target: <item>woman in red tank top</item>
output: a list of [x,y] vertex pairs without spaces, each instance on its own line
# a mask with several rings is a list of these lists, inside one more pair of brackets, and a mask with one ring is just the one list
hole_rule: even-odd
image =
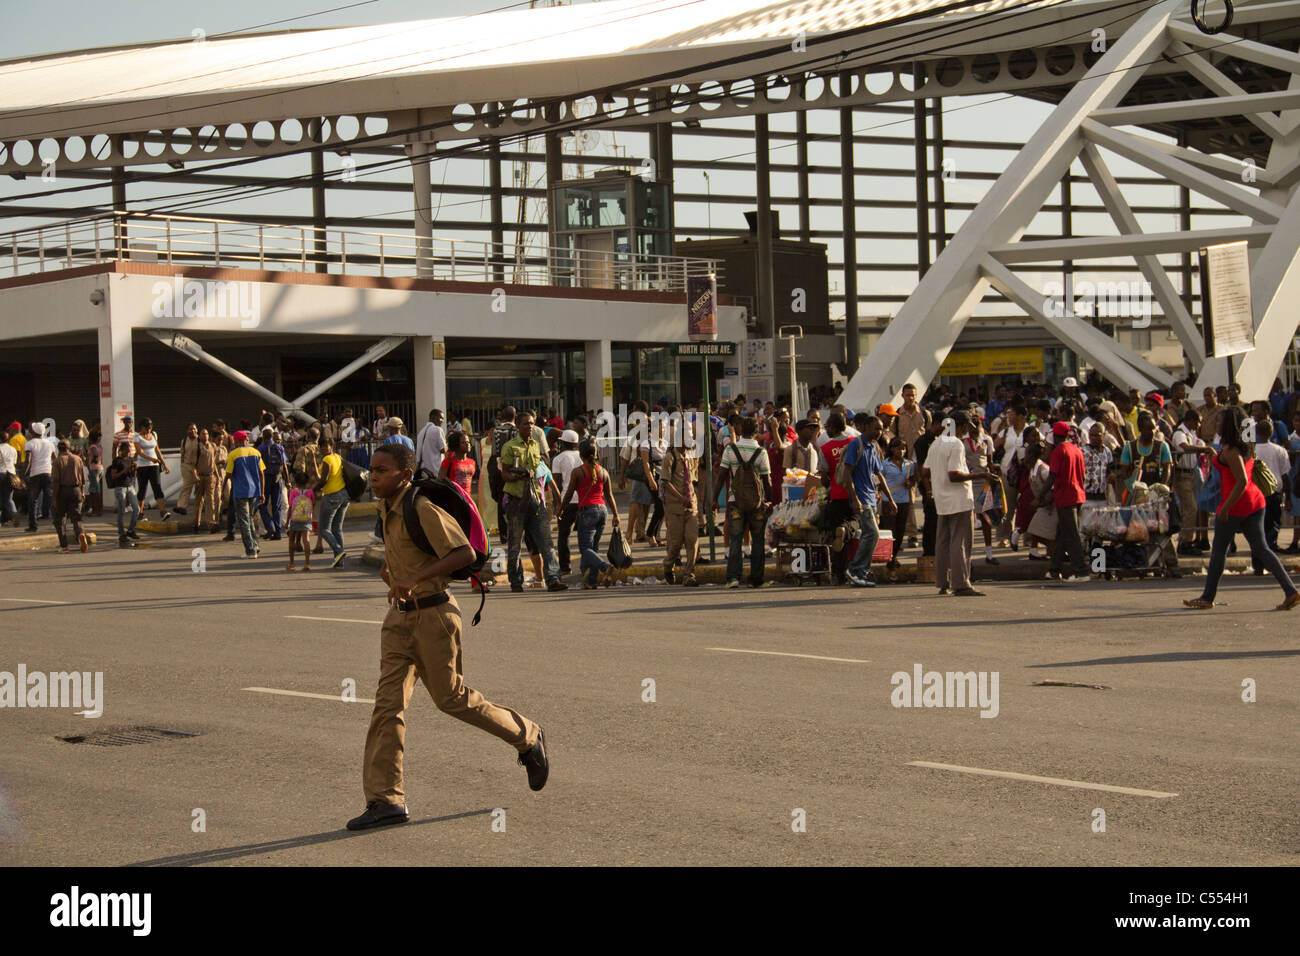
[[1239,532],[1245,535],[1251,549],[1253,563],[1272,572],[1284,591],[1285,599],[1275,610],[1288,610],[1300,603],[1300,595],[1277,554],[1268,547],[1264,531],[1265,498],[1253,481],[1254,464],[1253,449],[1242,437],[1241,429],[1244,413],[1240,407],[1230,406],[1223,411],[1220,420],[1221,449],[1212,461],[1221,478],[1222,500],[1215,516],[1213,545],[1204,591],[1200,597],[1183,601],[1188,608],[1211,609],[1226,562],[1227,550]]
[[567,488],[556,512],[558,517],[576,494],[579,506],[576,527],[582,569],[587,573],[582,589],[595,589],[600,582],[608,586],[613,584],[612,565],[600,555],[600,538],[605,525],[607,505],[617,528],[618,516],[610,485],[610,474],[597,462],[597,444],[589,438],[578,447],[582,464],[570,472]]
[[459,484],[469,497],[473,500],[472,485],[477,466],[474,460],[469,457],[468,439],[462,431],[452,431],[447,438],[447,454],[444,458],[440,470],[441,476]]

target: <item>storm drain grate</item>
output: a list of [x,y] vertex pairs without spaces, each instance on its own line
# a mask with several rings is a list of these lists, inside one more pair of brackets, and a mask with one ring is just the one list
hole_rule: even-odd
[[84,735],[70,735],[56,738],[68,743],[87,744],[94,746],[114,747],[148,743],[156,741],[195,737],[199,734],[150,727],[132,727],[115,730],[107,730]]

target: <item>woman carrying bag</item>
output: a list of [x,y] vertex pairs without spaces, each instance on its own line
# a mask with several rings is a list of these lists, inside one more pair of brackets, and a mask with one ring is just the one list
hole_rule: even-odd
[[1240,407],[1228,406],[1220,416],[1220,450],[1211,462],[1221,479],[1222,501],[1215,515],[1213,544],[1205,586],[1201,597],[1184,600],[1184,606],[1195,609],[1212,609],[1218,585],[1224,570],[1228,548],[1239,532],[1245,536],[1250,546],[1254,565],[1271,571],[1283,589],[1285,600],[1274,610],[1287,611],[1300,603],[1300,595],[1277,554],[1268,547],[1264,534],[1265,497],[1253,480],[1254,460],[1251,448],[1241,437],[1241,424],[1244,413]]
[[595,442],[589,439],[579,446],[579,453],[582,464],[570,473],[568,486],[556,509],[557,519],[576,493],[578,500],[578,513],[576,527],[582,569],[587,573],[582,589],[594,589],[599,585],[610,586],[613,582],[613,565],[601,557],[599,549],[600,538],[605,525],[607,505],[613,520],[615,539],[621,539],[617,509],[612,492],[609,473],[597,462],[598,449]]

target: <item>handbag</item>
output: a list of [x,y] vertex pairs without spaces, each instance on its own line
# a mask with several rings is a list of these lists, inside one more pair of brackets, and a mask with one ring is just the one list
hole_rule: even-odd
[[624,474],[626,480],[646,482],[647,478],[644,465],[640,457],[639,450],[637,450],[629,462]]
[[621,570],[630,567],[633,560],[631,552],[627,546],[620,527],[615,524],[607,552],[607,559],[612,566]]

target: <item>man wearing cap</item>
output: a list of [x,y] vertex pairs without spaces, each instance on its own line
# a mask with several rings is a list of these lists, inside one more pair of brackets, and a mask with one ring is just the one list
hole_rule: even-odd
[[878,406],[877,417],[880,422],[881,428],[877,443],[882,446],[882,451],[887,448],[889,443],[897,434],[898,413],[894,405],[890,403],[883,403]]
[[1165,411],[1165,398],[1158,392],[1154,391],[1145,396],[1145,407],[1151,414],[1163,440],[1169,441],[1177,427],[1176,423],[1169,418]]
[[7,444],[14,449],[16,456],[16,463],[20,465],[25,463],[26,459],[25,450],[25,446],[27,439],[23,432],[22,424],[17,421],[13,421],[8,427],[9,438]]
[[1062,393],[1060,397],[1053,405],[1058,406],[1063,402],[1067,400],[1078,402],[1080,397],[1077,379],[1071,376],[1064,379],[1062,387]]
[[226,474],[230,479],[236,520],[245,551],[243,558],[258,558],[259,551],[256,537],[253,530],[253,509],[265,500],[265,467],[261,456],[257,450],[249,446],[247,432],[240,430],[232,435],[235,445],[228,454],[226,464]]
[[985,477],[981,472],[967,472],[966,450],[963,440],[971,431],[971,420],[965,412],[954,412],[950,418],[935,426],[943,431],[931,443],[924,461],[922,476],[931,486],[937,515],[937,536],[935,548],[936,583],[940,594],[954,593],[959,596],[984,596],[983,592],[973,589],[970,584],[970,560],[973,531],[974,494],[971,485],[973,480]]
[[384,436],[382,443],[396,442],[404,445],[414,451],[415,449],[414,442],[407,436],[402,434],[404,423],[399,417],[393,416],[386,420],[384,427]]
[[[574,429],[567,429],[562,432],[559,441],[559,450],[550,465],[557,489],[568,490],[570,474],[582,464],[578,448],[580,437]],[[567,506],[558,514],[557,543],[557,550],[561,576],[571,572],[571,561],[569,537],[576,525],[579,507],[575,498],[573,503]]]
[[[1084,486],[1085,464],[1081,450],[1074,444],[1071,423],[1058,421],[1053,425],[1054,445],[1049,461],[1049,474],[1046,485],[1038,498],[1041,507],[1055,506],[1058,522],[1058,529],[1047,577],[1069,582],[1087,580],[1088,567],[1080,534],[1078,520],[1081,506],[1086,497]],[[1072,573],[1066,578],[1065,563],[1068,559]]]
[[417,468],[423,468],[435,475],[439,474],[446,447],[446,439],[443,427],[444,416],[442,409],[432,409],[429,414],[427,423],[422,427],[415,440],[414,447],[416,454]]
[[37,515],[50,507],[52,500],[52,484],[51,473],[56,449],[53,442],[44,437],[44,425],[40,422],[34,422],[29,427],[34,437],[26,443],[25,449],[27,458],[28,512],[29,524],[27,531],[31,533],[37,532]]

